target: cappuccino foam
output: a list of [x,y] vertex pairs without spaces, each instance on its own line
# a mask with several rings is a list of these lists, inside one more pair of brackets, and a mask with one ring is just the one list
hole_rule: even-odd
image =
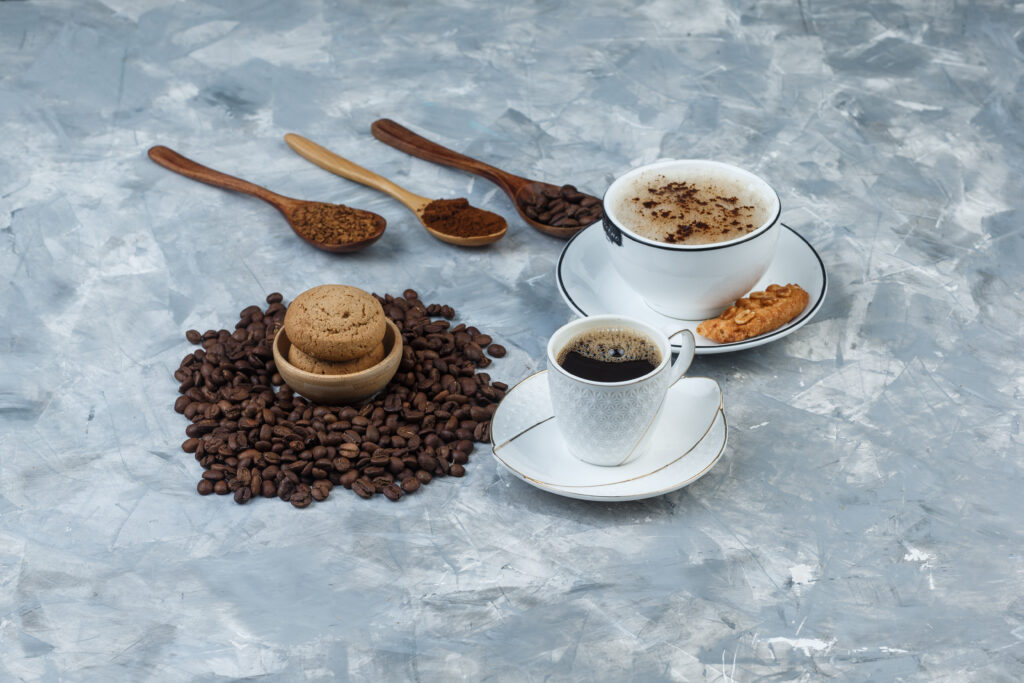
[[701,174],[652,171],[634,178],[622,191],[619,199],[614,205],[614,217],[631,231],[645,238],[670,244],[698,245],[730,241],[752,232],[769,220],[771,205],[752,183],[718,174],[707,173]]

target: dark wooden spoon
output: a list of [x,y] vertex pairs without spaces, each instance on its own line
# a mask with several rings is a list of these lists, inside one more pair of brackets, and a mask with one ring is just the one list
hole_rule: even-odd
[[527,215],[526,208],[535,204],[535,199],[546,192],[561,193],[561,186],[516,176],[478,160],[456,152],[424,138],[390,119],[380,119],[371,124],[371,132],[378,140],[416,157],[476,174],[498,185],[511,199],[517,211],[524,221],[536,229],[550,236],[567,239],[589,225],[561,227],[541,222]]
[[[164,146],[154,146],[148,150],[149,157],[156,163],[179,174],[210,185],[251,195],[269,203],[282,213],[295,233],[311,246],[333,253],[353,252],[368,246],[381,237],[386,227],[386,221],[381,215],[340,205],[300,200],[277,194],[262,187],[236,177],[222,173],[197,163]],[[329,227],[335,233],[343,236],[349,232],[350,238],[335,242],[318,241],[312,237],[314,228],[313,221]]]

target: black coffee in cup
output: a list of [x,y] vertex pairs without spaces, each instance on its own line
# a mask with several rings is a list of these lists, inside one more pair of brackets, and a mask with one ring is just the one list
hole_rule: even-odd
[[557,353],[556,362],[569,373],[582,379],[597,382],[620,382],[635,379],[650,373],[660,365],[662,360],[658,345],[644,334],[635,330],[616,328],[589,330],[574,337]]

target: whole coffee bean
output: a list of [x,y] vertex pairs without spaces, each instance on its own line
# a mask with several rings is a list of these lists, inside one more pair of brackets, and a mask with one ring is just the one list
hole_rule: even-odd
[[214,483],[214,492],[219,495],[225,495],[230,492],[226,481],[221,480]]
[[311,496],[317,501],[323,501],[328,497],[333,486],[327,479],[320,479],[315,481],[311,487]]
[[402,480],[401,487],[404,492],[408,494],[417,491],[421,486],[421,481],[414,476],[411,476]]
[[397,502],[402,495],[402,491],[399,487],[392,483],[384,487],[382,492],[384,496],[393,502]]
[[205,479],[201,479],[197,485],[197,490],[199,494],[204,496],[212,494],[214,490],[214,484],[212,481]]
[[352,483],[351,488],[356,494],[365,499],[373,496],[376,492],[372,483],[364,479],[361,478],[356,480]]
[[296,491],[291,496],[289,500],[294,507],[299,508],[304,508],[310,505],[313,501],[311,487],[305,484],[300,484],[296,487]]
[[393,477],[388,474],[376,476],[372,479],[372,483],[377,493],[382,493],[385,487],[393,483]]
[[487,353],[491,356],[495,358],[501,358],[505,356],[507,352],[506,348],[498,344],[490,344],[487,348]]
[[193,329],[189,329],[191,330],[186,331],[186,337],[189,342],[193,344],[198,344],[202,341],[203,337],[201,333]]
[[277,496],[284,501],[289,501],[296,489],[296,483],[290,479],[286,478],[282,479],[277,489]]
[[246,485],[235,490],[234,497],[235,502],[239,504],[245,504],[251,499],[252,493],[251,489]]
[[465,468],[460,464],[456,463],[450,466],[449,475],[456,477],[461,477],[465,475]]
[[478,442],[485,442],[489,441],[490,426],[490,422],[481,422],[474,428],[473,435],[474,439]]

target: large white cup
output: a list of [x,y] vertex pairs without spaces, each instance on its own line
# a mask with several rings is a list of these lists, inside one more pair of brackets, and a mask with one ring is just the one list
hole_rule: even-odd
[[[570,452],[580,460],[596,465],[611,466],[621,465],[634,460],[642,454],[647,440],[660,413],[668,389],[685,373],[693,359],[695,348],[694,336],[686,329],[680,333],[681,348],[674,363],[669,335],[642,321],[615,315],[600,315],[573,321],[558,329],[549,340],[547,348],[549,390],[557,425]],[[631,330],[656,342],[662,360],[653,371],[636,379],[619,382],[598,382],[581,378],[566,371],[557,362],[558,353],[576,336],[590,330]]]
[[[651,309],[670,317],[689,320],[700,320],[716,316],[730,304],[747,293],[765,273],[773,258],[779,234],[780,201],[776,192],[761,178],[750,172],[728,164],[706,160],[675,160],[660,162],[633,169],[617,179],[610,185],[603,199],[605,233],[610,261],[628,285],[640,294]],[[641,236],[627,226],[615,213],[617,207],[621,208],[638,181],[661,174],[671,180],[687,180],[699,182],[717,178],[734,185],[739,185],[767,211],[768,220],[747,234],[728,241],[695,245],[666,243]]]

